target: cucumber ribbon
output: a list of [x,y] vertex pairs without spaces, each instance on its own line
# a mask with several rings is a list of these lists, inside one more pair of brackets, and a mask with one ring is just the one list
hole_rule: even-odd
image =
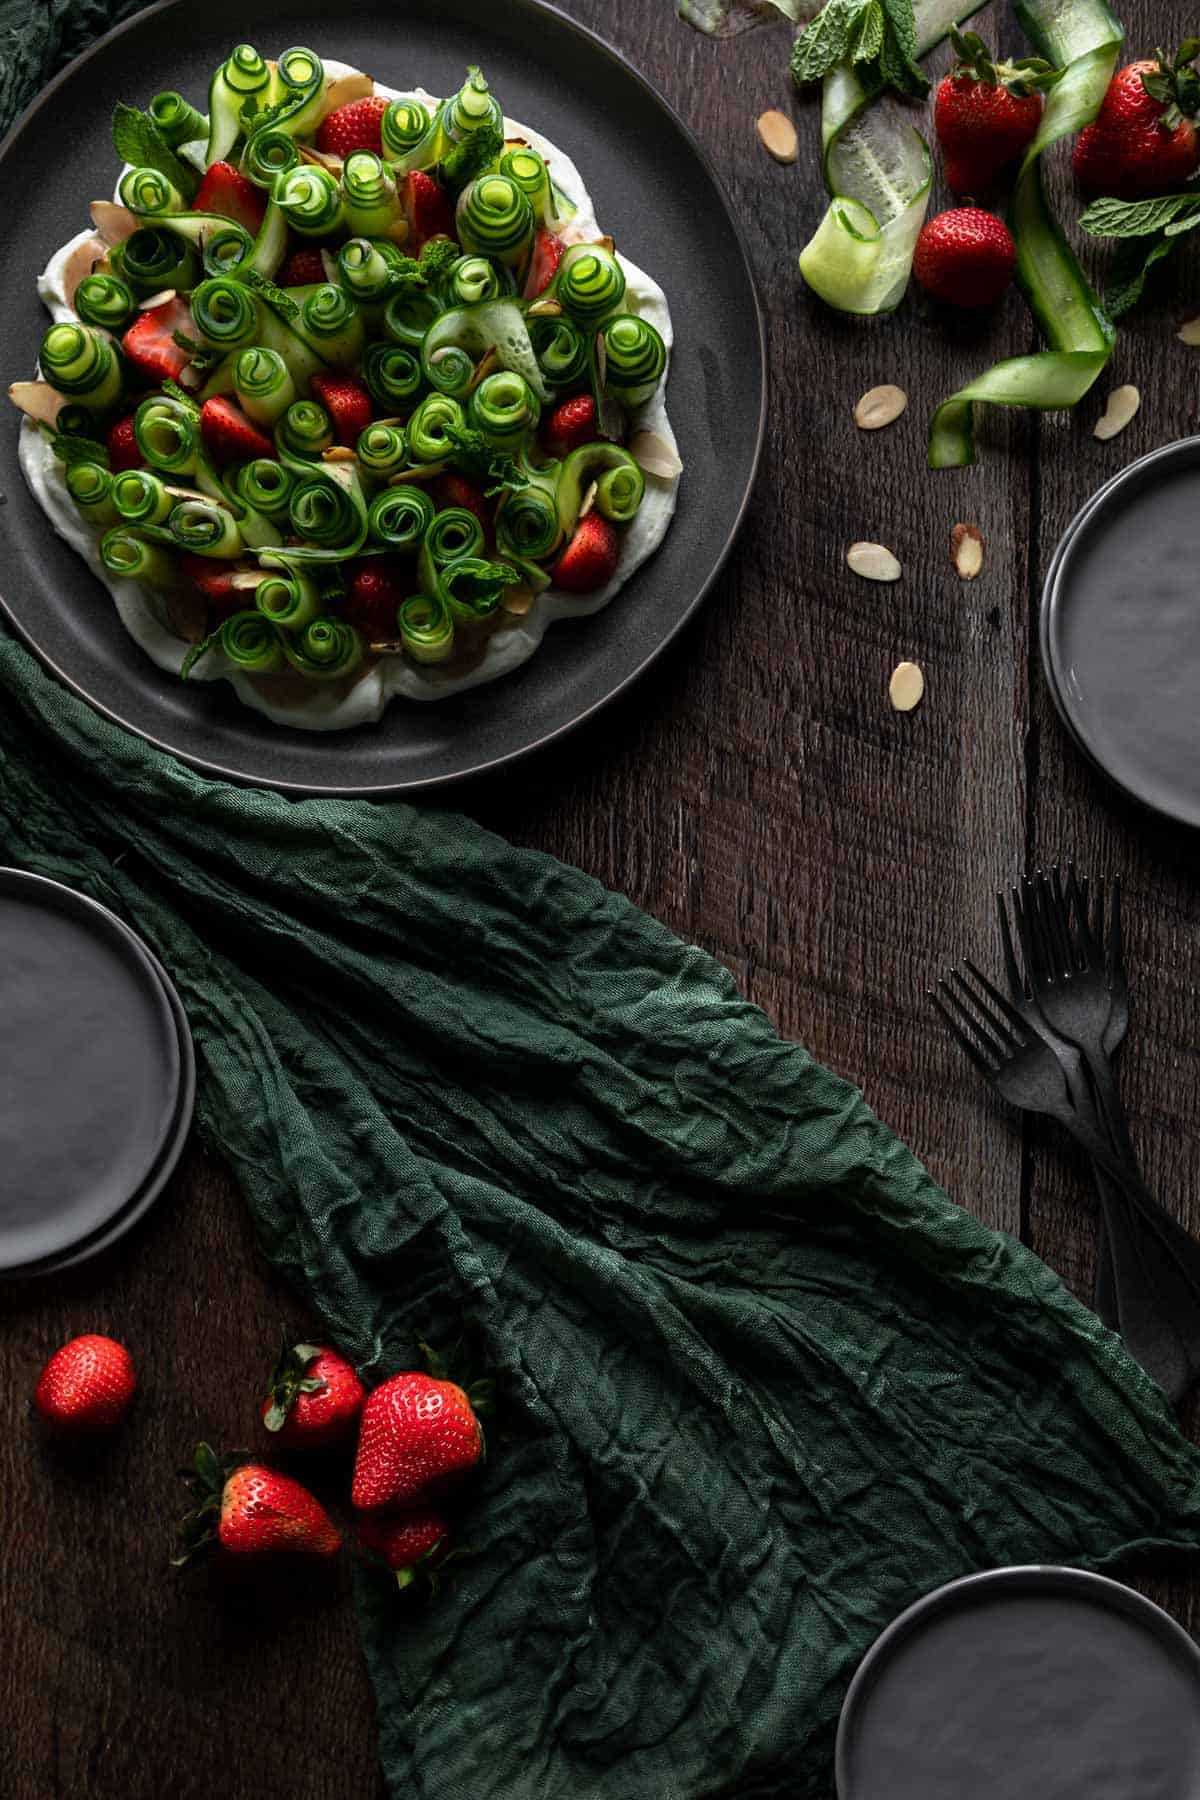
[[[928,206],[932,172],[929,150],[906,108],[892,97],[876,105],[881,90],[877,80],[865,80],[851,62],[841,62],[824,77],[822,100],[822,134],[826,184],[833,198],[819,227],[799,257],[800,271],[808,285],[833,308],[856,314],[876,314],[894,309],[905,293],[916,243]],[[955,26],[978,11],[984,0],[915,0],[916,56],[926,55]]]
[[1081,130],[1095,118],[1114,70],[1124,30],[1101,0],[1016,0],[1017,16],[1037,50],[1064,72],[1050,92],[1039,129],[1021,164],[1010,209],[1010,222],[1017,248],[1017,276],[1050,350],[999,362],[938,406],[930,426],[929,463],[932,468],[964,467],[974,461],[972,410],[976,401],[1046,410],[1073,407],[1093,385],[1110,358],[1116,331],[1082,272],[1045,200],[1040,167],[1041,156],[1052,144]]

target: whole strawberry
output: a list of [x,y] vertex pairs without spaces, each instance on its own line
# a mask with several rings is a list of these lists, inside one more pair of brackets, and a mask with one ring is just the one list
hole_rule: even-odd
[[389,102],[378,96],[369,96],[343,105],[328,115],[321,124],[317,138],[317,147],[321,152],[346,158],[355,150],[368,150],[377,155],[382,155],[381,120]]
[[248,1460],[246,1452],[234,1451],[220,1458],[206,1442],[196,1446],[193,1470],[181,1471],[196,1503],[179,1527],[179,1547],[171,1563],[181,1567],[215,1547],[236,1556],[256,1556],[283,1553],[331,1556],[341,1547],[342,1535],[315,1497],[303,1485],[265,1466]]
[[42,1371],[35,1388],[34,1401],[41,1416],[60,1430],[86,1432],[107,1430],[119,1422],[130,1404],[136,1388],[136,1375],[130,1352],[110,1337],[88,1333],[70,1340],[54,1353]]
[[392,1377],[369,1395],[362,1411],[351,1498],[354,1508],[371,1513],[425,1502],[447,1484],[477,1466],[484,1454],[484,1437],[475,1408],[486,1405],[492,1384],[482,1382],[470,1392],[441,1376],[439,1360],[429,1351],[425,1352],[433,1373],[410,1371]]
[[1200,80],[1191,64],[1200,47],[1196,40],[1187,41],[1173,60],[1159,51],[1156,59],[1135,62],[1118,71],[1110,82],[1096,120],[1081,132],[1073,153],[1073,171],[1086,193],[1131,200],[1163,193],[1188,180],[1200,165],[1200,152],[1194,120],[1200,109]]
[[977,33],[951,34],[958,61],[941,83],[935,99],[935,129],[942,150],[946,183],[957,194],[979,193],[988,187],[998,174],[1021,154],[1037,131],[1044,103],[1036,85],[1051,71],[1050,65],[1032,57],[1016,64],[995,62]]
[[350,1434],[362,1408],[365,1391],[352,1365],[334,1349],[299,1343],[283,1349],[270,1378],[270,1390],[261,1407],[265,1429],[275,1434],[276,1442],[287,1448],[323,1448],[342,1441]]
[[411,578],[406,578],[400,559],[384,555],[366,559],[352,568],[347,577],[346,593],[340,609],[341,616],[370,643],[395,640],[398,630],[398,608],[414,587]]
[[923,226],[914,252],[913,271],[920,284],[933,296],[955,306],[972,309],[993,304],[1011,283],[1016,265],[1015,243],[1006,225],[994,215],[979,208],[965,207],[942,212]]
[[359,1545],[395,1573],[397,1584],[402,1590],[410,1586],[421,1574],[430,1572],[445,1556],[450,1542],[450,1528],[438,1513],[428,1507],[389,1518],[369,1518],[359,1522],[358,1533]]

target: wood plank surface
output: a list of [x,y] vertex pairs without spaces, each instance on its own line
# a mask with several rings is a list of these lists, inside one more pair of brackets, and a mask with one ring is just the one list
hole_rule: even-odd
[[[1135,454],[1195,428],[1195,366],[1168,326],[1189,307],[1176,282],[1123,334],[1109,381],[1137,381],[1144,407],[1125,437],[1105,446],[1090,437],[1099,397],[1065,420],[996,411],[980,422],[978,466],[931,476],[923,461],[930,404],[994,358],[1034,346],[1029,316],[1015,292],[992,319],[952,331],[911,296],[894,318],[857,323],[832,317],[800,284],[794,259],[820,214],[816,103],[796,98],[786,74],[787,31],[764,31],[720,47],[679,24],[668,0],[560,0],[567,10],[614,41],[684,115],[714,160],[746,225],[770,326],[771,408],[766,459],[745,533],[705,611],[634,691],[552,752],[449,795],[448,804],[588,870],[720,957],[776,1023],[857,1084],[960,1201],[991,1224],[1026,1236],[1084,1297],[1090,1291],[1094,1226],[1083,1168],[1052,1132],[1023,1126],[995,1102],[938,1029],[923,996],[938,967],[968,949],[995,960],[992,893],[1035,859],[1066,855],[1125,876],[1136,1014],[1121,1076],[1149,1176],[1180,1216],[1200,1231],[1200,1061],[1195,1032],[1200,893],[1194,840],[1128,807],[1084,763],[1060,730],[1036,662],[1037,586],[1058,534],[1095,485]],[[224,1168],[196,1146],[161,1205],[128,1244],[69,1276],[7,1289],[1,1347],[0,1713],[9,1729],[0,1793],[15,1800],[191,1800],[370,1800],[379,1793],[369,1693],[342,1574],[283,1591],[168,1575],[165,1550],[181,1492],[173,1472],[198,1435],[255,1442],[255,1395],[282,1328],[302,1332],[305,1317],[256,1254],[245,1210]],[[30,1427],[27,1396],[48,1350],[80,1329],[113,1330],[145,1371],[136,1426],[82,1462],[49,1451]],[[1137,54],[1190,28],[1181,0],[1128,0],[1123,14]],[[882,380],[900,383],[913,403],[888,432],[860,434],[850,417],[858,394]],[[781,169],[759,149],[753,120],[768,105],[793,113],[802,135],[801,162]],[[845,568],[845,547],[860,536],[890,544],[905,570],[893,587],[864,583]],[[1200,1619],[1200,1584],[1177,1567],[1138,1576],[1193,1628]],[[951,526],[977,523],[988,545],[983,576],[965,586],[950,567]],[[886,682],[901,657],[924,666],[927,698],[913,715],[890,710]],[[1057,169],[1055,195],[1070,216],[1069,178]]]

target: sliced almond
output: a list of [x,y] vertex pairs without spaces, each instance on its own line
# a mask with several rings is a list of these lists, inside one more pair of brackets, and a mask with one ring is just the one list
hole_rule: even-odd
[[39,422],[51,425],[55,424],[59,413],[66,402],[63,396],[46,382],[26,380],[9,384],[8,397],[25,415]]
[[875,430],[883,428],[895,421],[904,411],[908,402],[907,394],[900,387],[890,384],[883,384],[869,390],[861,396],[854,409],[854,421],[859,428],[865,430]]
[[539,299],[527,308],[527,317],[556,317],[562,314],[563,309],[560,303],[552,299]]
[[107,247],[102,239],[96,236],[80,243],[67,259],[63,269],[63,293],[68,304],[73,306],[76,292],[82,280],[94,272],[97,262],[104,260]]
[[179,384],[185,388],[193,391],[197,390],[204,384],[205,374],[189,362],[181,371],[178,378]]
[[1176,335],[1179,340],[1190,346],[1200,346],[1200,316],[1183,321]]
[[780,164],[789,164],[795,162],[798,155],[798,141],[796,129],[790,118],[776,109],[769,109],[761,114],[757,121],[757,131],[760,141],[769,154]]
[[106,200],[98,200],[91,203],[90,214],[96,230],[107,245],[112,246],[125,241],[138,227],[138,222],[132,213],[122,205]]
[[169,287],[143,299],[139,303],[139,310],[150,310],[167,303],[175,298],[177,290]]
[[900,563],[892,552],[882,544],[860,541],[849,546],[846,557],[847,564],[853,572],[864,578],[879,582],[893,582],[899,580],[902,572]]
[[164,484],[164,491],[181,500],[195,500],[200,501],[209,500],[213,497],[197,489],[169,484]]
[[349,71],[332,79],[325,91],[323,103],[329,114],[347,103],[373,95],[375,83],[370,76],[358,71]]
[[600,237],[587,240],[595,246],[603,249],[611,253],[615,251],[615,242],[612,236],[607,234]]
[[355,462],[357,458],[354,449],[344,446],[335,445],[327,448],[322,453],[322,460],[328,463],[336,463]]
[[645,430],[635,434],[628,447],[630,453],[644,472],[666,479],[674,479],[682,472],[683,464],[674,446],[657,431]]
[[584,494],[580,508],[579,517],[581,519],[587,516],[594,506],[598,490],[598,482],[593,480]]
[[500,604],[504,611],[515,616],[523,616],[532,608],[537,596],[532,588],[524,585],[514,585],[504,591]]
[[973,525],[958,523],[953,527],[951,545],[954,566],[960,578],[966,581],[975,579],[982,570],[984,558],[984,540],[978,528]]
[[269,578],[268,573],[262,570],[252,571],[235,572],[230,579],[230,586],[237,591],[253,591]]
[[476,366],[475,370],[467,389],[468,393],[473,392],[485,378],[493,372],[499,363],[499,354],[493,346],[484,355]]
[[519,137],[509,137],[505,139],[505,151],[529,147],[526,139]]
[[343,170],[344,159],[339,154],[323,152],[309,145],[299,144],[297,148],[300,160],[307,163],[318,165],[340,178]]
[[402,471],[390,477],[388,481],[388,486],[401,485],[410,482],[421,482],[433,479],[444,472],[447,465],[444,461],[421,465]]
[[379,656],[393,656],[403,654],[405,646],[402,639],[393,639],[373,642],[369,643],[367,647],[371,654]]
[[893,672],[889,684],[889,697],[894,708],[898,711],[909,711],[916,707],[922,698],[925,690],[924,675],[919,665],[906,661],[900,663]]
[[1094,427],[1094,437],[1106,441],[1116,437],[1132,420],[1140,407],[1140,394],[1138,388],[1131,384],[1125,384],[1113,390],[1108,397],[1105,411]]

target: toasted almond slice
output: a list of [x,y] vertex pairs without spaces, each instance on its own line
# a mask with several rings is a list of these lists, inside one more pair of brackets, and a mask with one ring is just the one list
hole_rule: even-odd
[[139,301],[139,310],[150,310],[167,303],[175,298],[177,290],[173,288],[169,288],[160,291]]
[[615,242],[612,236],[605,234],[603,236],[589,240],[592,244],[611,253],[615,251]]
[[400,485],[410,482],[420,482],[433,479],[445,471],[446,465],[445,460],[431,464],[421,465],[399,472],[388,479],[388,485]]
[[963,581],[975,579],[982,570],[984,558],[984,540],[978,528],[973,525],[958,523],[953,527],[951,544],[953,565]]
[[796,129],[791,119],[777,109],[769,109],[761,114],[757,121],[757,131],[760,141],[769,154],[780,164],[789,164],[795,162],[798,155],[798,141]]
[[579,517],[581,519],[587,516],[594,506],[598,489],[598,482],[593,480],[584,494],[580,508]]
[[204,384],[205,378],[204,373],[189,362],[181,371],[179,377],[179,385],[193,391],[197,390]]
[[523,616],[532,608],[537,596],[532,588],[524,585],[514,585],[503,592],[500,604],[504,611],[514,616]]
[[49,425],[55,424],[59,413],[66,402],[63,396],[45,381],[28,380],[11,383],[8,389],[8,397],[27,417]]
[[846,557],[847,564],[853,572],[864,578],[879,582],[893,582],[899,580],[902,572],[900,563],[890,549],[878,543],[859,541],[849,547]]
[[340,178],[343,168],[344,159],[339,154],[323,152],[309,145],[297,144],[300,161],[318,165]]
[[375,84],[370,76],[358,71],[350,71],[334,78],[327,87],[324,98],[327,114],[352,101],[373,96]]
[[209,500],[213,497],[199,490],[170,484],[164,484],[164,491],[182,500]]
[[883,428],[895,421],[904,411],[908,402],[907,394],[900,387],[890,384],[883,384],[869,390],[861,396],[854,409],[854,421],[859,428],[865,430],[875,430]]
[[252,591],[268,579],[268,572],[261,570],[248,571],[238,571],[230,577],[230,584],[233,589],[240,591]]
[[367,648],[371,654],[383,656],[403,655],[404,647],[403,639],[392,639],[372,642],[368,644]]
[[528,141],[521,137],[506,137],[504,146],[505,150],[509,150],[528,147]]
[[345,446],[333,445],[322,451],[322,460],[328,463],[338,463],[355,462],[357,458],[354,449]]
[[889,684],[889,697],[894,708],[898,711],[909,711],[916,707],[923,697],[925,686],[923,673],[919,665],[906,661],[900,663],[893,672]]
[[1179,340],[1190,346],[1200,346],[1200,316],[1196,316],[1183,322],[1176,334]]
[[1140,404],[1140,394],[1138,388],[1131,384],[1125,384],[1113,390],[1108,397],[1105,411],[1094,427],[1094,437],[1106,441],[1113,438],[1126,428],[1138,411]]
[[485,353],[476,366],[475,370],[467,389],[467,393],[473,392],[485,378],[493,372],[498,365],[499,359],[497,350],[493,347]]
[[560,316],[564,310],[558,301],[551,299],[539,299],[529,306],[527,310],[527,317],[553,317]]
[[138,227],[138,222],[132,213],[122,205],[106,200],[96,200],[91,203],[90,214],[96,230],[107,245],[112,246],[125,241]]
[[635,434],[628,447],[630,453],[644,472],[666,479],[673,479],[682,473],[683,465],[675,447],[659,433],[652,430],[644,430]]
[[63,269],[63,293],[68,304],[73,306],[76,292],[82,280],[95,271],[97,263],[103,261],[107,252],[107,246],[101,237],[96,236],[80,243],[67,259]]

